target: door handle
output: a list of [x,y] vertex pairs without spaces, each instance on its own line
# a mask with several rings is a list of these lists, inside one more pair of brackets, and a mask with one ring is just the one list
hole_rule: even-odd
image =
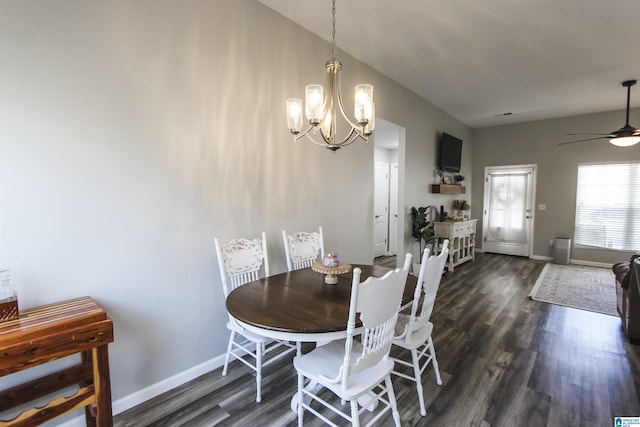
[[380,215],[375,215],[376,220],[378,218],[380,218]]

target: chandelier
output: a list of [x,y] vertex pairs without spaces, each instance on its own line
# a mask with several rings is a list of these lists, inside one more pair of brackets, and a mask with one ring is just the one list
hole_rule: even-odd
[[[351,145],[357,138],[367,142],[375,127],[375,104],[373,100],[373,86],[366,84],[360,84],[355,87],[354,112],[356,124],[348,118],[343,105],[340,83],[340,73],[342,69],[342,64],[337,58],[335,39],[335,6],[336,0],[332,0],[332,32],[331,57],[325,64],[327,89],[325,94],[322,85],[312,84],[305,86],[305,114],[310,126],[302,132],[303,121],[302,114],[302,100],[298,98],[291,98],[286,100],[287,124],[294,137],[294,142],[306,136],[312,142],[317,145],[322,146],[334,152],[344,146]],[[337,138],[337,127],[338,111],[350,128],[341,139]]]

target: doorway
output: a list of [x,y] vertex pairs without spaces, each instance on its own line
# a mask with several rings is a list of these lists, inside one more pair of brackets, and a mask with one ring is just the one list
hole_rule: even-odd
[[376,127],[374,141],[374,182],[373,213],[373,244],[374,258],[385,256],[394,256],[404,247],[404,226],[401,216],[403,202],[404,171],[404,128],[376,117]]
[[534,219],[533,210],[535,197],[536,165],[518,165],[514,166],[485,167],[483,217],[483,251],[488,252],[511,255],[530,257],[532,251]]

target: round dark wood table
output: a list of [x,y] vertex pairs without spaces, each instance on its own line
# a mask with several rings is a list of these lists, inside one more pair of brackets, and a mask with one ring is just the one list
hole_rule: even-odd
[[[324,282],[325,275],[308,268],[275,275],[250,282],[235,289],[227,296],[226,305],[228,312],[248,329],[269,338],[301,342],[321,342],[345,337],[349,310],[353,271],[338,275],[338,284],[331,285]],[[382,266],[353,264],[353,269],[361,268],[361,282],[370,276],[381,277],[391,269]],[[417,280],[415,276],[409,274],[402,301],[403,306],[412,300]]]

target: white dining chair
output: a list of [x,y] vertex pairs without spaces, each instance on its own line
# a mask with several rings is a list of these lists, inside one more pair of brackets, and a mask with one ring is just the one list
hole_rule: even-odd
[[[327,423],[336,426],[332,421],[320,412],[320,408],[326,407],[355,426],[360,426],[360,414],[367,409],[375,412],[367,425],[372,425],[390,410],[396,426],[400,426],[400,419],[390,374],[395,363],[389,356],[397,316],[412,258],[411,254],[407,254],[403,268],[398,268],[388,272],[381,278],[371,277],[360,283],[360,268],[354,268],[346,339],[336,340],[324,345],[320,346],[308,353],[294,358],[294,366],[298,374],[298,390],[297,399],[298,425],[302,427],[305,409]],[[330,390],[339,399],[323,397],[318,385]],[[350,405],[350,412],[341,409],[338,405],[347,400]],[[357,312],[362,323],[362,328],[356,328],[356,318]],[[309,380],[309,387],[305,387],[305,379]]]
[[421,375],[429,363],[433,364],[437,384],[442,385],[435,349],[432,338],[433,325],[430,319],[448,255],[448,242],[445,238],[441,252],[437,256],[431,255],[429,249],[425,248],[412,304],[410,314],[400,313],[395,329],[393,344],[397,346],[410,351],[411,357],[411,362],[398,358],[394,358],[395,362],[413,368],[413,375],[408,375],[394,368],[393,374],[415,382],[420,405],[420,412],[422,416],[426,415]]
[[322,258],[324,255],[324,249],[323,230],[320,226],[318,232],[297,232],[289,236],[285,230],[282,231],[283,240],[287,265],[289,271],[305,268],[309,268],[318,257]]
[[[258,280],[263,266],[265,278],[269,276],[269,268],[266,235],[263,231],[261,239],[248,240],[243,238],[234,239],[222,245],[216,237],[214,241],[225,298],[236,288],[251,281]],[[240,361],[256,372],[256,402],[261,402],[262,367],[299,348],[299,344],[294,344],[284,341],[275,341],[246,330],[235,318],[228,314],[229,317],[227,327],[230,331],[230,335],[222,375],[227,375],[229,361],[232,356]],[[273,351],[286,346],[284,351],[271,355]]]

